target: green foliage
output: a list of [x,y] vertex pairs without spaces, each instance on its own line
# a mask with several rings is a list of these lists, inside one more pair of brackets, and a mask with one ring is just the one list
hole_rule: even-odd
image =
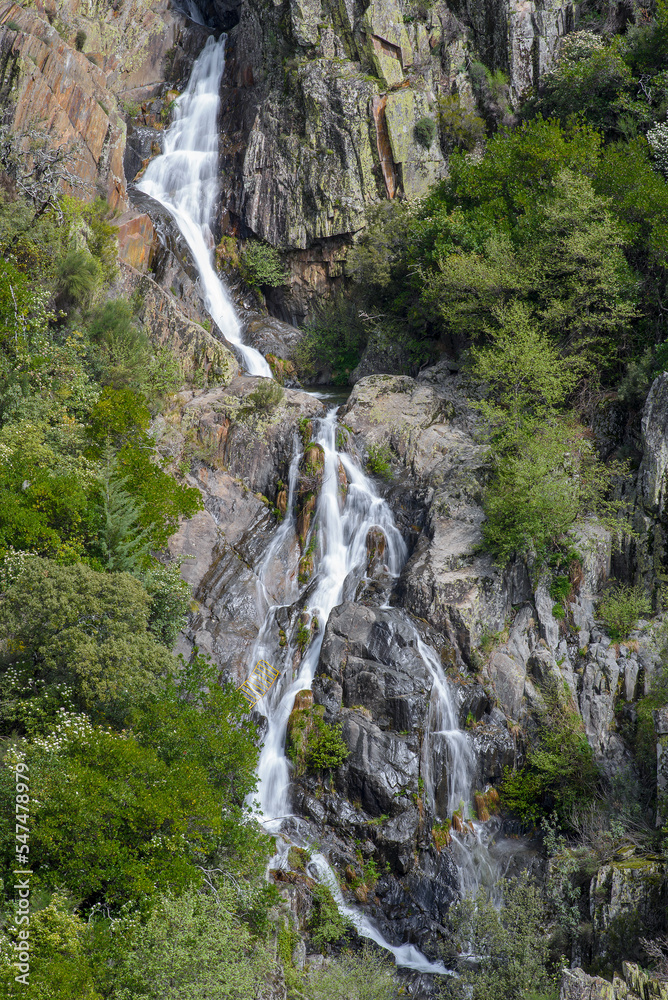
[[145,384],[146,370],[150,360],[150,350],[147,335],[134,324],[132,305],[123,299],[116,299],[106,303],[94,312],[88,322],[88,332],[93,343],[99,348],[100,382],[116,389],[128,387],[142,391]]
[[9,644],[5,667],[14,679],[11,694],[6,692],[2,716],[5,733],[24,721],[25,702],[37,697],[56,700],[61,685],[65,685],[78,709],[90,712],[96,718],[106,718],[121,724],[141,700],[157,692],[176,665],[167,648],[156,640],[149,630],[151,599],[137,579],[125,573],[99,573],[82,564],[60,566],[49,560],[34,558],[27,561],[21,575],[7,588],[0,610],[0,627],[3,637]]
[[458,95],[444,95],[439,98],[438,105],[438,118],[441,130],[442,139],[445,149],[449,153],[457,149],[472,151],[485,137],[485,125],[482,119],[466,106],[462,104]]
[[256,288],[267,287],[274,288],[284,284],[288,278],[282,261],[280,250],[270,244],[250,239],[245,245],[239,257],[239,266],[242,277],[250,286]]
[[314,947],[321,952],[329,952],[331,944],[337,944],[344,940],[353,928],[350,921],[340,913],[330,890],[326,885],[315,885],[312,892],[312,908],[309,926],[311,941]]
[[83,51],[87,38],[86,32],[80,29],[76,32],[75,39],[75,47],[77,51]]
[[541,817],[555,813],[561,823],[567,826],[571,821],[573,809],[591,802],[596,793],[599,781],[599,773],[578,711],[564,700],[564,695],[551,684],[543,692],[546,707],[540,715],[536,743],[528,752],[526,765],[516,772],[506,768],[500,793],[503,805],[528,823],[537,823]]
[[305,762],[308,769],[312,771],[329,771],[337,768],[346,760],[350,752],[342,737],[340,725],[333,726],[326,723],[320,718],[316,716],[314,720],[314,726],[308,734],[305,751]]
[[120,1000],[173,1000],[236,1000],[261,994],[272,965],[268,950],[253,937],[246,925],[237,917],[233,888],[224,883],[218,885],[215,895],[189,890],[180,895],[166,895],[161,898],[146,922],[129,927],[129,949],[120,972],[115,996]]
[[448,918],[455,958],[460,954],[477,956],[474,969],[464,959],[459,962],[458,977],[444,977],[441,996],[450,1000],[519,1000],[540,1000],[556,1000],[558,991],[556,970],[550,969],[548,936],[545,932],[547,921],[547,910],[539,887],[525,873],[516,880],[503,880],[499,886],[504,897],[499,908],[487,897],[485,889],[481,888],[476,897],[463,899],[450,908]]
[[417,143],[425,149],[429,149],[433,143],[437,130],[435,121],[430,117],[424,116],[415,123],[413,131],[414,137]]
[[300,379],[307,381],[322,373],[326,373],[329,380],[335,384],[347,384],[349,376],[355,366],[359,363],[361,352],[366,344],[367,333],[358,308],[351,298],[338,294],[319,302],[306,326],[304,335],[294,349],[293,358]]
[[371,444],[368,448],[367,459],[366,463],[369,470],[373,473],[388,478],[391,474],[391,450],[387,444],[382,443],[377,445]]
[[395,1000],[397,991],[393,967],[380,952],[367,945],[361,953],[345,952],[322,969],[309,973],[305,992],[309,1000]]
[[247,396],[247,401],[252,412],[259,412],[261,413],[274,410],[279,406],[283,399],[285,394],[283,388],[276,382],[270,379],[261,379],[258,383],[256,388]]
[[597,457],[590,441],[581,428],[561,421],[552,421],[519,438],[513,451],[496,458],[493,477],[485,491],[484,506],[487,519],[483,527],[484,542],[501,565],[515,553],[526,555],[532,553],[542,561],[582,516],[597,511],[614,530],[618,505],[606,499],[612,476],[618,470],[603,465]]
[[6,26],[9,30],[17,32],[21,31],[21,27],[17,22],[13,20],[9,20],[6,24]]
[[651,613],[651,603],[641,586],[618,585],[606,591],[599,601],[597,611],[611,639],[616,642],[627,638],[636,627],[641,616]]
[[302,774],[306,769],[315,772],[332,770],[341,765],[349,755],[349,751],[342,737],[340,725],[333,726],[326,723],[323,718],[324,710],[322,706],[315,705],[310,708],[293,710],[289,720],[286,744],[286,752],[293,762],[297,774]]

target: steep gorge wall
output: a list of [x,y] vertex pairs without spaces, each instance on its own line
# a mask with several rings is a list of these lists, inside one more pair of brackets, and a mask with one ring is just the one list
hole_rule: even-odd
[[537,82],[553,60],[559,36],[571,29],[576,19],[576,6],[565,0],[520,3],[510,0],[487,4],[416,4],[408,0],[373,0],[369,5],[353,0],[241,0],[240,5],[218,0],[216,17],[239,17],[230,33],[223,105],[221,156],[223,229],[244,236],[252,235],[292,251],[292,300],[283,310],[299,319],[307,311],[309,298],[340,278],[347,243],[364,226],[365,210],[383,198],[419,198],[447,172],[447,158],[437,137],[427,149],[414,138],[415,123],[426,116],[437,122],[439,98],[456,93],[467,106],[475,106],[470,77],[471,62],[479,59],[508,73],[510,94],[516,100]]

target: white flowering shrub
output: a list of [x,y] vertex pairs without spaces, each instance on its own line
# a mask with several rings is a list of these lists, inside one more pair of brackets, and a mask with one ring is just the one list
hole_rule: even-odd
[[604,43],[601,37],[589,31],[579,31],[568,34],[562,38],[559,47],[559,63],[573,63],[587,59],[594,53],[604,48]]
[[668,123],[660,123],[648,131],[647,138],[656,167],[663,175],[668,177]]
[[84,741],[93,733],[94,728],[86,715],[61,709],[59,715],[58,722],[47,736],[35,740],[33,745],[52,755],[57,754],[68,749],[71,743]]

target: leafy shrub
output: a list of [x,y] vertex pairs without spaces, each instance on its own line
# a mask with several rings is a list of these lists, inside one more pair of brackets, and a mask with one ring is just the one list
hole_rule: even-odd
[[[503,903],[498,907],[487,896],[485,889],[481,888],[475,897],[463,899],[450,908],[448,916],[454,960],[459,968],[457,977],[444,977],[441,997],[448,1000],[515,1000],[521,997],[527,1000],[548,1000],[556,995],[557,978],[554,971],[550,969],[549,936],[545,933],[548,917],[546,906],[539,887],[525,873],[516,880],[502,880],[499,887],[503,895]],[[460,956],[476,955],[475,966]]]
[[286,271],[281,259],[280,251],[269,244],[254,240],[250,240],[245,245],[240,255],[240,269],[242,277],[251,287],[256,288],[267,286],[272,288],[277,287],[285,283],[287,279]]
[[326,966],[309,974],[306,990],[309,1000],[395,1000],[397,992],[393,965],[378,951],[367,945],[361,953],[344,953]]
[[121,100],[121,105],[126,114],[131,118],[137,118],[141,112],[141,107],[138,102],[130,100]]
[[307,738],[305,760],[307,768],[312,771],[327,771],[335,769],[343,763],[349,755],[349,750],[342,737],[340,725],[333,726],[325,723],[323,719],[316,717],[314,726]]
[[597,792],[599,773],[579,713],[564,700],[564,695],[553,682],[544,689],[545,710],[540,714],[536,744],[528,751],[526,765],[518,771],[505,770],[503,784],[500,790],[502,804],[526,822],[535,823],[542,817],[555,813],[563,824],[568,824],[574,806],[590,803]]
[[276,382],[270,379],[261,379],[258,383],[257,387],[247,396],[247,401],[252,411],[265,412],[276,408],[281,402],[285,394],[283,388]]
[[329,299],[320,301],[315,308],[312,318],[308,321],[302,338],[294,350],[293,359],[300,377],[306,381],[323,372],[334,384],[346,384],[351,372],[359,362],[362,349],[366,346],[367,336],[366,328],[359,314],[359,308],[354,300],[341,294],[336,294]]
[[330,889],[324,885],[317,885],[313,888],[312,909],[309,926],[311,942],[318,951],[325,952],[329,950],[329,946],[338,943],[348,935],[352,929],[350,921],[340,913]]
[[432,118],[426,116],[421,118],[415,123],[413,131],[416,142],[426,149],[430,148],[434,140],[436,133],[436,124]]
[[59,261],[57,271],[57,293],[62,305],[87,307],[93,299],[100,277],[100,269],[94,257],[86,250],[71,250],[66,256]]
[[144,331],[135,324],[132,306],[126,300],[116,299],[106,303],[94,311],[88,323],[89,337],[99,347],[98,357],[100,380],[103,385],[108,385],[118,389],[127,385],[140,390],[144,385],[151,355],[148,339]]
[[444,95],[439,100],[439,121],[444,145],[447,152],[457,149],[470,151],[485,138],[485,125],[482,119],[473,111],[462,104],[458,95]]
[[366,463],[369,470],[375,474],[385,477],[389,477],[391,473],[391,451],[388,445],[383,443],[378,445],[372,444],[368,447],[367,461]]
[[615,642],[626,639],[636,626],[640,617],[651,612],[651,602],[640,586],[618,585],[603,595],[598,604],[598,613],[611,639]]
[[87,35],[85,31],[80,29],[76,32],[75,39],[75,47],[77,51],[83,51],[87,39]]
[[17,32],[22,30],[20,25],[14,20],[9,20],[6,25],[9,30]]
[[297,775],[307,770],[314,772],[335,769],[347,759],[349,751],[341,735],[341,725],[332,726],[323,721],[324,707],[316,705],[309,708],[294,709],[289,718],[286,746],[286,752],[294,764]]

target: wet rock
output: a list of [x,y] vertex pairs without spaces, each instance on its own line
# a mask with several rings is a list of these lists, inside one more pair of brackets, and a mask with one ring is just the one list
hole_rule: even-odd
[[471,731],[469,736],[475,755],[476,763],[475,788],[484,788],[491,784],[499,784],[502,780],[505,768],[514,768],[516,761],[516,748],[514,739],[506,727],[490,725],[477,726]]
[[118,256],[119,260],[131,266],[136,270],[142,273],[146,273],[150,267],[154,249],[155,239],[155,232],[150,217],[145,213],[138,213],[130,210],[111,222],[118,229]]
[[266,356],[270,354],[279,359],[286,361],[291,358],[295,348],[304,336],[303,331],[272,316],[249,317],[246,326],[246,342]]
[[250,489],[267,497],[275,497],[277,479],[286,482],[301,418],[324,415],[325,409],[320,401],[305,393],[285,388],[283,398],[269,409],[257,408],[246,398],[256,389],[259,379],[240,375],[223,387],[210,389],[205,392],[189,391],[180,393],[168,418],[180,426],[182,433],[195,438],[210,464],[222,467],[245,482]]
[[314,698],[325,703],[333,681],[342,691],[342,708],[362,706],[379,726],[410,734],[425,725],[431,679],[418,651],[415,629],[404,620],[402,612],[361,606],[349,602],[332,610],[327,625],[314,685]]

